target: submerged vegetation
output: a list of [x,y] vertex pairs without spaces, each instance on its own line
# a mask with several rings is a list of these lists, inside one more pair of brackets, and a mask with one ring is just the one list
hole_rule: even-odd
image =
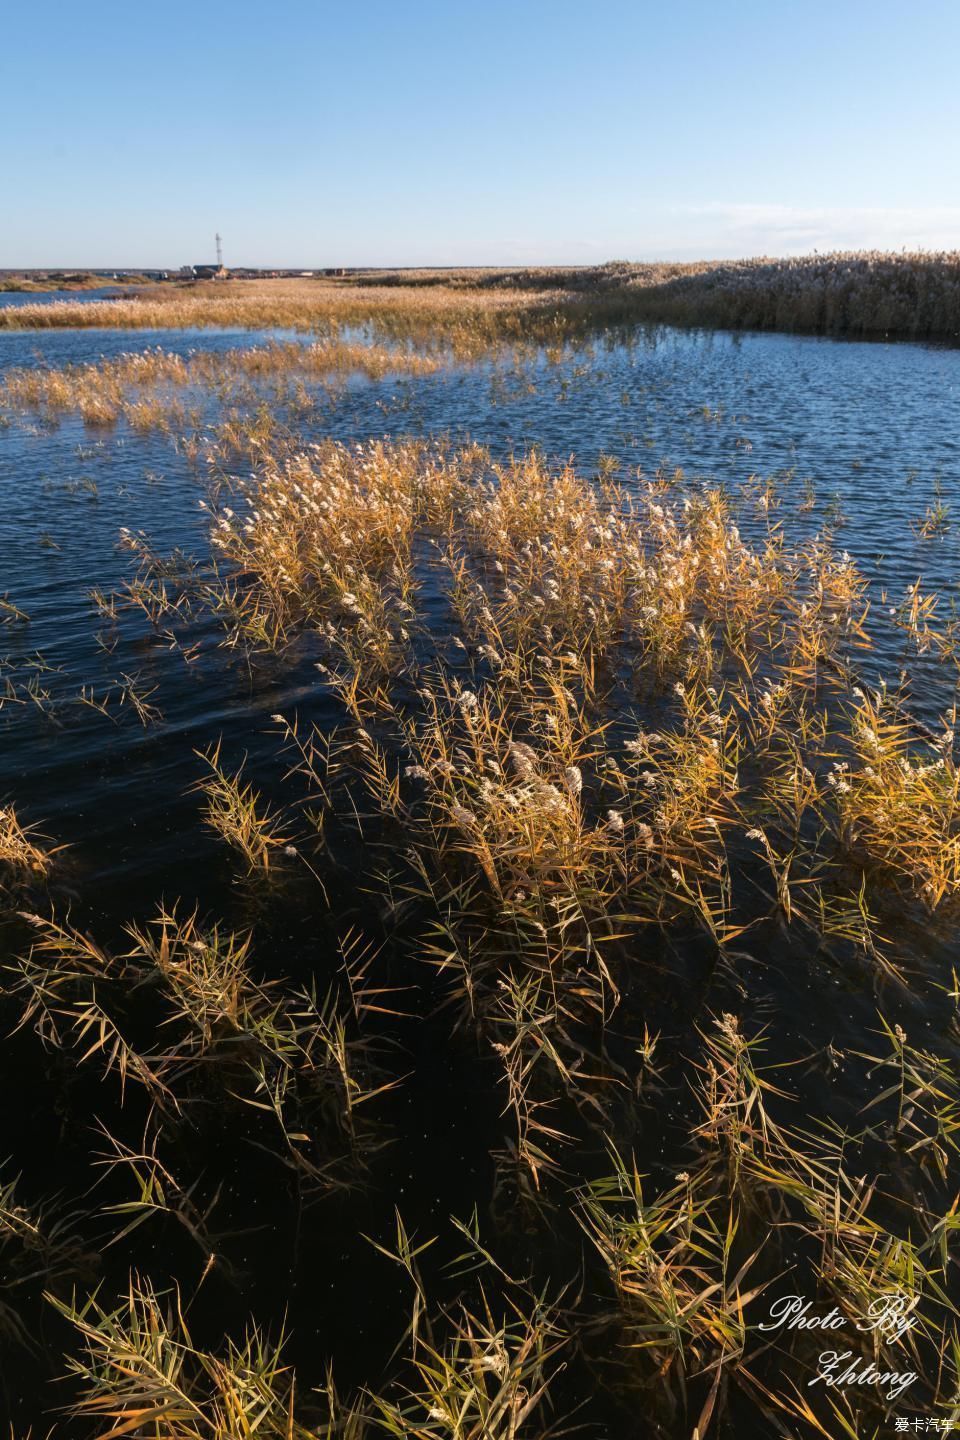
[[[39,1138],[15,1115],[0,1191],[0,1392],[22,1433],[142,1440],[531,1439],[564,1433],[635,1435],[638,1412],[656,1436],[874,1436],[908,1413],[960,1424],[956,1174],[960,1134],[957,977],[945,963],[960,901],[960,782],[952,705],[932,724],[911,710],[906,660],[930,658],[956,682],[956,621],[917,581],[897,604],[875,605],[876,580],[837,541],[842,515],[789,475],[751,476],[736,490],[670,466],[562,465],[531,447],[505,458],[461,437],[320,439],[296,429],[308,401],[258,389],[275,381],[436,374],[444,351],[478,355],[538,315],[563,339],[564,312],[689,300],[763,291],[776,317],[732,322],[873,330],[894,275],[885,257],[833,260],[838,310],[804,309],[825,273],[813,263],[637,276],[544,296],[502,276],[420,276],[420,285],[219,287],[118,302],[89,324],[332,326],[320,343],[271,342],[182,355],[157,348],[72,367],[8,369],[0,403],[46,432],[59,420],[167,431],[191,469],[202,538],[189,555],[134,527],[115,535],[123,583],[85,575],[88,619],[119,677],[105,694],[84,678],[81,713],[56,701],[57,668],[18,640],[2,663],[4,717],[60,726],[130,724],[153,784],[169,786],[172,841],[137,824],[139,799],[99,779],[96,805],[130,804],[137,850],[109,907],[95,898],[96,833],[61,847],[21,775],[0,807],[0,999],[11,1062],[35,1101]],[[214,663],[236,676],[231,701],[184,722],[177,683],[202,688]],[[897,285],[913,263],[926,286],[957,286],[955,257],[897,257]],[[939,485],[916,539],[937,544],[948,524]],[[337,339],[332,327],[364,318],[384,343]],[[793,1297],[830,1326],[789,1324]],[[423,349],[385,343],[430,327]],[[169,893],[171,872],[190,882],[191,899]],[[11,636],[31,623],[9,599]],[[948,1015],[932,1038],[923,1006]],[[887,676],[892,631],[901,672]]]

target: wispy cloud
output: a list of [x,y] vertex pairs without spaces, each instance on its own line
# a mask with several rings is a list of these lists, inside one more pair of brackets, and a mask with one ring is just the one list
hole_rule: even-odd
[[708,204],[665,208],[640,220],[640,226],[653,233],[648,238],[637,236],[646,251],[650,239],[659,253],[716,258],[765,254],[788,255],[838,249],[957,248],[960,244],[960,206],[900,208],[840,207],[805,208],[784,205],[716,202]]
[[460,263],[528,264],[533,263],[600,263],[610,260],[705,260],[800,255],[838,250],[960,250],[960,206],[910,207],[805,207],[779,204],[710,202],[698,204],[668,205],[640,201],[616,218],[597,225],[597,235],[572,234],[552,217],[548,235],[536,229],[496,240],[484,253],[459,252]]

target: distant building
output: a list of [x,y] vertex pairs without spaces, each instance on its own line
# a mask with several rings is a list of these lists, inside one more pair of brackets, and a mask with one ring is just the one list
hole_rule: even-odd
[[228,278],[229,273],[223,265],[211,264],[198,264],[200,265],[184,266],[180,268],[179,275],[180,279],[209,280],[213,279],[219,280]]

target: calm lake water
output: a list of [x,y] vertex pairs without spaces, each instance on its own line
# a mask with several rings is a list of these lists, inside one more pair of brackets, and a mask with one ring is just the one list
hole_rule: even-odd
[[85,290],[59,290],[28,292],[0,291],[0,308],[7,306],[20,306],[38,303],[47,304],[59,301],[86,302],[118,298],[129,292],[115,285]]
[[[276,744],[268,718],[276,711],[326,726],[336,714],[311,662],[266,663],[255,679],[235,658],[210,644],[194,666],[151,642],[145,623],[125,616],[115,650],[101,649],[89,589],[117,589],[132,575],[130,558],[116,545],[121,526],[145,531],[158,550],[205,555],[204,474],[160,435],[89,429],[70,416],[50,430],[14,419],[0,431],[0,589],[31,619],[0,627],[0,676],[31,677],[51,697],[47,713],[28,703],[0,708],[0,799],[65,846],[61,902],[103,939],[175,896],[241,924],[244,916],[222,847],[197,824],[198,752],[222,736],[227,759],[249,758],[250,775],[267,789],[276,775]],[[478,440],[501,459],[537,443],[552,459],[594,471],[604,454],[620,460],[622,476],[682,466],[692,487],[792,473],[776,516],[797,539],[828,524],[871,580],[873,651],[862,660],[865,673],[896,679],[908,668],[915,711],[933,724],[954,700],[954,668],[907,654],[887,612],[916,580],[939,592],[944,616],[957,601],[960,563],[960,351],[913,345],[865,344],[771,334],[700,334],[667,330],[599,341],[558,364],[541,355],[507,366],[455,366],[425,378],[354,379],[301,423],[306,439],[443,434]],[[488,1140],[497,1131],[499,1106],[465,1056],[422,1044],[396,1114],[404,1141],[386,1162],[379,1191],[328,1217],[300,1252],[291,1316],[300,1364],[342,1351],[345,1375],[366,1345],[388,1355],[401,1297],[394,1273],[355,1232],[383,1234],[399,1196],[415,1194],[422,1227],[468,1211],[490,1183]],[[842,975],[778,964],[768,955],[751,1002],[770,1027],[776,1059],[822,1049],[828,1039],[869,1048],[878,1000]],[[231,348],[266,338],[223,332],[87,332],[0,333],[0,367],[74,363],[160,345],[176,352]],[[934,1050],[955,1053],[948,1008],[932,987],[949,976],[953,930],[931,925],[926,933],[905,930],[902,953],[930,984],[888,1003],[908,1008]],[[30,1106],[0,1118],[0,1155],[33,1153],[38,1188],[57,1189],[64,1143],[55,1118]],[[328,967],[315,903],[311,920],[294,911],[265,916],[266,950],[279,974]],[[289,1279],[279,1238],[275,1264],[262,1264],[273,1241],[252,1242],[242,1304],[276,1316],[284,1309]],[[163,722],[145,730],[128,710],[106,718],[78,702],[83,686],[102,697],[124,676],[135,676],[163,708]],[[942,537],[922,540],[913,528],[938,489],[956,521]],[[259,1215],[280,1234],[291,1221],[272,1192],[253,1185]],[[842,1103],[826,1077],[809,1079],[810,1105],[837,1113]],[[345,869],[338,898],[347,913],[369,911],[377,897],[354,895]],[[0,304],[99,298],[96,291],[0,299]],[[222,1306],[237,1300],[213,1278],[209,1288]],[[768,521],[757,512],[743,522],[760,536]],[[801,511],[808,479],[817,500],[812,510]]]

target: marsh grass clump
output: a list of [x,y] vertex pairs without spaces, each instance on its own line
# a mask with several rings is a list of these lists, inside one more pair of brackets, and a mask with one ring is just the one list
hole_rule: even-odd
[[946,730],[938,742],[920,749],[910,724],[889,714],[880,700],[862,696],[850,718],[853,761],[837,761],[828,779],[836,805],[841,836],[850,847],[859,848],[912,887],[932,910],[959,890],[960,878],[960,781],[952,756],[952,731]]
[[864,1115],[895,1098],[897,1111],[888,1122],[890,1136],[923,1168],[932,1167],[944,1182],[948,1181],[951,1164],[960,1146],[960,1083],[955,1068],[945,1059],[910,1043],[902,1026],[889,1024],[881,1014],[881,1036],[886,1041],[885,1054],[863,1057],[871,1062],[870,1079],[881,1078],[888,1082],[864,1107]]
[[62,413],[76,412],[88,427],[110,426],[131,409],[128,394],[152,387],[181,385],[187,382],[186,362],[178,355],[155,348],[138,353],[124,354],[114,359],[54,369],[41,366],[8,370],[0,388],[0,405],[9,411],[26,410],[40,411],[51,419]]
[[922,538],[928,538],[944,535],[950,528],[950,505],[944,501],[941,481],[938,475],[934,485],[934,502],[929,505],[921,518],[914,523],[917,534]]
[[[263,1143],[308,1189],[343,1185],[381,1142],[376,1125],[367,1124],[360,1108],[398,1083],[384,1074],[357,1022],[364,1012],[366,951],[353,944],[343,956],[344,980],[322,993],[313,983],[296,989],[254,976],[250,959],[251,937],[200,925],[196,916],[162,910],[151,927],[129,926],[132,949],[116,955],[74,929],[37,916],[27,916],[37,935],[30,952],[8,966],[20,1011],[19,1030],[31,1025],[50,1052],[76,1052],[80,1063],[94,1063],[118,1081],[121,1103],[131,1081],[141,1087],[152,1109],[172,1124],[181,1118],[189,1100],[191,1114],[216,1102],[272,1115],[277,1140]],[[147,1153],[140,1157],[156,1182],[158,1172]],[[144,996],[152,997],[146,1014]]]
[[122,1172],[131,1181],[132,1197],[102,1206],[99,1212],[104,1218],[118,1216],[127,1222],[111,1235],[106,1248],[123,1244],[138,1227],[152,1218],[169,1217],[176,1221],[197,1245],[205,1259],[204,1277],[215,1267],[219,1276],[234,1279],[234,1273],[221,1245],[221,1237],[213,1231],[210,1222],[221,1198],[222,1188],[218,1186],[208,1198],[201,1193],[201,1177],[197,1177],[185,1186],[159,1153],[160,1135],[149,1120],[139,1145],[129,1145],[100,1125],[108,1149],[95,1161],[107,1178]]
[[[455,1262],[477,1276],[476,1303],[462,1302],[452,1309],[438,1308],[431,1298],[421,1272],[420,1257],[434,1245],[436,1237],[417,1243],[397,1211],[395,1249],[375,1241],[375,1249],[400,1266],[413,1288],[414,1296],[408,1335],[411,1344],[406,1375],[385,1393],[371,1393],[364,1411],[376,1433],[430,1440],[456,1435],[489,1436],[496,1440],[549,1435],[555,1427],[548,1416],[553,1407],[552,1389],[564,1369],[569,1340],[559,1303],[551,1303],[528,1283],[508,1276],[481,1242],[475,1215],[471,1225],[453,1219],[454,1228],[467,1240],[468,1250]],[[497,1304],[488,1297],[486,1281],[495,1282],[503,1293]]]
[[15,808],[11,805],[0,807],[0,892],[17,890],[37,879],[43,879],[48,875],[52,862],[53,852],[40,846],[36,841],[40,838],[34,827],[24,827],[18,819]]
[[707,1433],[715,1412],[725,1409],[730,1382],[753,1387],[748,1354],[752,1340],[749,1306],[765,1289],[771,1277],[762,1255],[770,1240],[750,1220],[759,1198],[752,1164],[765,1165],[784,1136],[767,1116],[767,1083],[757,1075],[753,1043],[744,1038],[735,1017],[725,1016],[705,1039],[706,1057],[701,1070],[698,1098],[702,1121],[690,1133],[691,1166],[665,1188],[653,1187],[613,1149],[614,1173],[593,1182],[581,1195],[582,1223],[601,1256],[614,1288],[617,1309],[607,1322],[621,1329],[621,1345],[635,1380],[647,1387],[657,1377],[657,1405],[671,1422],[695,1420],[697,1433]]
[[280,645],[296,625],[338,626],[328,635],[346,646],[345,631],[358,629],[360,649],[377,651],[384,646],[386,660],[411,614],[410,541],[421,480],[422,446],[393,447],[373,445],[368,452],[352,453],[342,446],[328,445],[298,456],[277,467],[268,465],[243,499],[244,515],[225,505],[217,517],[211,540],[238,578],[238,585],[225,598],[237,635],[262,636],[270,645]]
[[16,625],[28,625],[31,617],[12,601],[8,593],[4,593],[0,598],[0,624],[9,626]]
[[180,1045],[167,1051],[166,1064],[178,1083],[193,1071],[219,1073],[228,1087],[230,1073],[242,1080],[247,1104],[273,1112],[294,1164],[319,1179],[323,1172],[310,1162],[311,1136],[292,1121],[295,1114],[304,1122],[310,1115],[346,1138],[357,1156],[377,1143],[376,1132],[363,1126],[358,1113],[363,1103],[390,1088],[374,1061],[371,1046],[355,1026],[364,1009],[366,950],[352,945],[344,955],[344,983],[321,994],[314,984],[291,990],[277,981],[256,980],[249,965],[250,939],[215,929],[201,931],[195,916],[181,920],[174,914],[162,913],[151,930],[129,929],[136,945],[129,959],[156,972],[163,984],[172,1016],[181,1033]]
[[[690,1135],[690,1167],[665,1188],[653,1186],[614,1151],[615,1173],[591,1184],[581,1196],[583,1223],[604,1261],[617,1299],[610,1323],[620,1328],[623,1361],[634,1383],[649,1391],[656,1380],[658,1404],[674,1424],[686,1414],[703,1433],[740,1390],[770,1420],[778,1409],[827,1436],[838,1413],[827,1386],[814,1390],[823,1365],[822,1338],[787,1329],[770,1342],[758,1326],[778,1330],[757,1300],[784,1285],[803,1293],[811,1270],[818,1295],[845,1316],[844,1344],[854,1343],[846,1357],[890,1379],[855,1398],[860,1422],[888,1420],[907,1386],[920,1382],[933,1405],[949,1407],[953,1399],[952,1352],[957,1343],[957,1319],[942,1236],[952,1224],[952,1209],[942,1218],[922,1207],[893,1226],[878,1183],[849,1173],[860,1138],[825,1129],[819,1134],[783,1124],[771,1112],[792,1100],[758,1070],[758,1039],[748,1040],[734,1016],[724,1016],[704,1039],[706,1049],[698,1098],[703,1119]],[[789,1361],[805,1379],[791,1397],[770,1373],[770,1343],[777,1370]],[[896,1085],[866,1108],[888,1103]],[[914,1065],[907,1085],[917,1085]]]
[[[508,466],[494,466],[488,484],[463,497],[459,509],[466,555],[477,558],[486,585],[479,579],[475,605],[463,617],[476,633],[488,628],[487,641],[499,640],[503,652],[527,653],[548,627],[558,648],[593,647],[602,652],[616,633],[625,607],[626,590],[639,557],[635,528],[630,525],[630,500],[612,483],[599,491],[568,468],[559,474],[551,472],[536,453]],[[496,619],[495,631],[485,612],[491,610]]]
[[256,330],[280,328],[339,339],[343,327],[366,327],[386,343],[414,341],[466,356],[488,353],[491,347],[509,340],[522,340],[530,312],[546,309],[540,329],[545,337],[562,340],[563,331],[550,304],[553,295],[473,292],[470,287],[408,288],[297,281],[268,280],[187,287],[155,287],[133,299],[78,303],[66,301],[34,306],[0,307],[0,327],[23,329],[59,328],[64,325],[128,330],[211,327]]
[[204,797],[204,819],[206,824],[240,854],[249,873],[270,871],[271,855],[288,846],[288,836],[279,828],[272,814],[261,805],[260,798],[254,787],[242,780],[242,769],[234,774],[229,773],[221,762],[221,747],[219,743],[202,757],[211,771],[210,776],[198,782],[197,788]]
[[500,915],[514,914],[531,930],[564,912],[571,924],[578,910],[584,916],[602,911],[608,888],[617,886],[619,833],[606,823],[592,824],[584,808],[584,775],[599,737],[574,706],[551,712],[547,700],[531,705],[529,739],[518,738],[515,709],[498,704],[493,694],[457,688],[429,697],[426,722],[410,733],[411,778],[419,783],[430,810],[429,832],[441,868],[467,866],[471,890],[482,884]]
[[[413,872],[408,889],[437,916],[429,952],[440,969],[450,975],[462,1004],[484,1027],[503,1071],[507,1106],[515,1117],[517,1153],[535,1175],[552,1163],[542,1144],[563,1138],[546,1116],[551,1085],[579,1094],[584,1056],[582,1026],[595,1027],[618,1003],[611,959],[635,923],[629,912],[648,870],[627,861],[636,830],[630,817],[617,823],[590,802],[590,776],[600,750],[601,732],[565,699],[554,710],[549,687],[524,713],[487,693],[452,687],[445,693],[430,692],[423,723],[409,729],[401,812],[412,849]],[[383,769],[369,770],[375,794]]]
[[418,1337],[411,1359],[415,1380],[399,1400],[379,1395],[372,1397],[371,1416],[376,1431],[405,1440],[436,1440],[455,1435],[481,1436],[496,1440],[545,1434],[544,1423],[538,1412],[547,1408],[549,1385],[558,1368],[554,1357],[561,1346],[557,1328],[545,1312],[496,1319],[488,1306],[477,1316],[466,1310],[454,1324],[452,1337],[439,1349],[424,1337]]
[[[566,946],[579,925],[614,931],[634,908],[659,923],[690,918],[723,946],[744,929],[727,842],[735,826],[760,836],[780,915],[814,928],[834,901],[826,891],[829,836],[852,828],[833,812],[848,789],[824,778],[836,746],[849,748],[839,723],[850,649],[867,647],[865,581],[850,557],[819,537],[792,551],[780,531],[751,546],[740,533],[730,497],[715,489],[667,501],[656,487],[632,494],[608,477],[593,485],[568,468],[554,474],[536,453],[500,467],[475,448],[449,454],[415,443],[326,446],[263,460],[252,480],[212,511],[213,577],[185,573],[183,582],[136,536],[145,607],[176,625],[207,609],[223,626],[232,646],[285,651],[307,638],[325,654],[321,674],[362,732],[373,715],[392,737],[358,749],[352,766],[384,818],[415,836],[415,866],[448,877],[472,855],[477,876],[457,898],[440,901],[444,914],[465,916],[489,889],[493,910],[530,945],[562,915]],[[673,714],[655,730],[630,734],[630,705],[673,690]],[[447,639],[425,623],[420,597],[425,586],[444,590],[453,630]],[[219,816],[243,848],[244,806],[223,792]],[[538,872],[548,854],[558,870],[544,891]],[[593,924],[608,909],[621,916],[616,925]],[[413,687],[419,704],[402,717]]]
[[655,1196],[646,1195],[641,1175],[618,1160],[618,1168],[610,1179],[594,1183],[584,1202],[585,1224],[611,1274],[620,1307],[626,1319],[626,1344],[661,1380],[660,1402],[667,1411],[687,1410],[688,1382],[702,1373],[714,1376],[696,1419],[698,1432],[706,1434],[726,1371],[740,1369],[749,1336],[744,1309],[765,1287],[755,1282],[755,1253],[737,1263],[734,1258],[739,1223],[733,1211],[725,1214],[685,1176],[676,1187]]
[[548,1434],[549,1387],[562,1367],[556,1357],[566,1340],[552,1311],[544,1304],[515,1307],[498,1320],[482,1292],[478,1315],[464,1308],[459,1318],[431,1314],[417,1276],[418,1304],[414,1312],[408,1384],[399,1381],[384,1392],[366,1393],[351,1404],[340,1399],[329,1371],[325,1385],[312,1393],[298,1383],[292,1366],[284,1360],[285,1335],[272,1342],[251,1323],[241,1340],[228,1339],[216,1350],[199,1346],[192,1337],[180,1292],[159,1293],[148,1281],[131,1273],[127,1294],[111,1309],[95,1295],[83,1304],[48,1297],[77,1333],[83,1349],[69,1358],[70,1377],[80,1394],[67,1411],[75,1420],[111,1425],[110,1433],[160,1440],[228,1440],[256,1434],[277,1440],[363,1440],[383,1434],[432,1440],[458,1435],[517,1440]]
[[10,989],[21,1010],[17,1029],[31,1027],[49,1051],[77,1050],[85,1063],[96,1058],[104,1074],[117,1076],[122,1098],[129,1078],[141,1083],[157,1105],[171,1103],[173,1098],[152,1060],[139,1052],[127,1038],[129,1026],[125,1021],[125,1003],[129,973],[125,962],[116,960],[79,930],[35,914],[23,914],[35,933],[29,952],[7,964]]
[[294,1378],[282,1358],[283,1340],[273,1344],[253,1326],[241,1342],[228,1342],[220,1354],[193,1345],[180,1294],[159,1295],[149,1282],[131,1274],[128,1293],[120,1305],[110,1310],[93,1297],[81,1305],[54,1300],[55,1306],[77,1331],[85,1351],[69,1360],[71,1376],[81,1386],[81,1398],[70,1408],[75,1420],[109,1426],[108,1433],[162,1440],[235,1440],[236,1436],[257,1434],[277,1440],[309,1440],[309,1432],[293,1419]]

